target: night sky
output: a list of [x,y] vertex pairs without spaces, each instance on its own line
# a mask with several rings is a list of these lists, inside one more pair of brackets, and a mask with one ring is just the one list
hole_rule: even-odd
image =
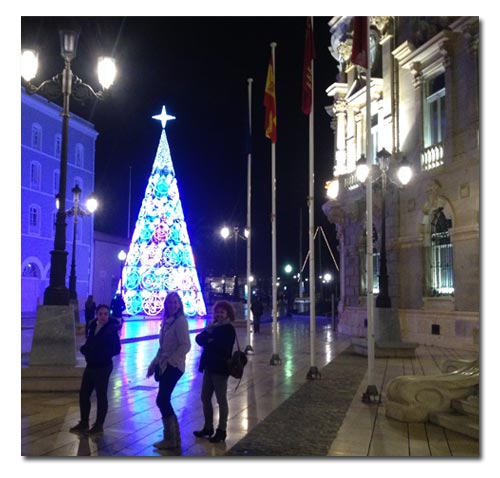
[[[161,123],[150,117],[160,113],[163,104],[177,119],[167,123],[166,130],[178,181],[181,199],[198,268],[201,275],[225,273],[234,265],[234,241],[224,242],[217,233],[223,224],[244,228],[246,223],[247,171],[246,136],[248,128],[248,97],[247,78],[252,77],[252,122],[253,132],[252,179],[253,273],[271,275],[271,143],[264,135],[264,88],[272,41],[276,42],[276,83],[278,138],[276,146],[277,222],[277,262],[279,275],[286,262],[293,263],[295,270],[308,251],[308,118],[301,112],[301,97],[306,17],[23,17],[21,21],[22,48],[38,48],[40,65],[35,84],[62,71],[64,63],[59,55],[59,28],[80,30],[77,55],[72,65],[73,72],[95,88],[99,87],[95,66],[98,55],[113,55],[117,60],[118,76],[107,100],[82,105],[71,101],[71,111],[94,123],[99,135],[96,145],[95,189],[102,206],[95,217],[95,230],[127,237],[129,180],[130,167],[132,172],[130,223],[133,230],[153,163],[161,132]],[[316,225],[322,225],[333,246],[334,234],[321,210],[325,197],[324,182],[331,178],[334,144],[329,117],[323,108],[331,103],[324,90],[335,81],[338,66],[328,50],[330,36],[327,22],[332,17],[315,17],[315,141]],[[238,240],[238,266],[241,274],[246,273],[245,242]],[[322,250],[324,270],[333,271],[334,265],[323,243]]]

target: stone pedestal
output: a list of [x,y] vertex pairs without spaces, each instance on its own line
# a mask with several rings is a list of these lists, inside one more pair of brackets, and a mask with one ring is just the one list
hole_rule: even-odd
[[[415,350],[419,344],[411,342],[375,342],[375,358],[415,358],[416,356]],[[359,355],[368,356],[368,344],[366,338],[352,338],[351,343],[353,352]]]
[[[400,326],[398,314],[396,309],[382,308],[374,308],[375,346],[375,358],[393,358],[397,357],[406,358],[415,358],[415,350],[418,344],[413,342],[402,342]],[[368,346],[366,338],[353,338],[351,342],[355,353],[367,356],[367,352]]]
[[44,391],[48,392],[65,391],[78,391],[79,389],[84,368],[81,364],[77,364],[76,351],[75,323],[73,306],[47,306],[43,305],[38,307],[30,357],[29,368],[22,368],[22,391]]
[[75,324],[79,324],[80,322],[80,316],[79,303],[78,299],[70,299],[70,306],[74,307],[73,308],[73,311]]
[[76,346],[74,313],[73,306],[50,306],[42,305],[37,307],[37,314],[30,357],[30,366],[76,366]]
[[31,366],[26,368],[21,368],[21,392],[78,392],[80,389],[84,366]]
[[375,339],[376,342],[401,342],[401,335],[399,319],[396,309],[388,308],[375,308],[374,311]]

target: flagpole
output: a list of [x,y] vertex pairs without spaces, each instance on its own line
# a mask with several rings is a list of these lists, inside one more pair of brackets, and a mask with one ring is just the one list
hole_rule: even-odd
[[[272,319],[273,353],[270,362],[271,365],[282,363],[277,351],[277,277],[276,254],[276,154],[275,143],[271,142],[271,161],[272,177],[271,181],[272,199],[271,224],[272,226]],[[275,42],[270,43],[271,49],[272,60],[274,76],[274,84],[276,85],[275,51],[277,43]]]
[[252,299],[251,284],[251,241],[252,237],[251,228],[251,169],[252,155],[251,151],[252,129],[251,101],[252,93],[252,78],[248,78],[248,104],[249,128],[247,166],[247,229],[248,233],[247,242],[247,275],[246,279],[247,283],[247,345],[245,349],[245,353],[253,353],[251,328],[250,325],[250,320],[253,315],[251,312]]
[[[314,60],[312,56],[310,61],[311,79],[311,106],[309,115],[309,199],[308,203],[309,211],[309,288],[310,310],[310,368],[307,374],[307,379],[315,379],[321,376],[316,365],[316,353],[315,349],[316,327],[316,302],[315,279],[316,274],[315,269],[315,243],[314,239],[315,233],[314,210]],[[313,20],[311,16],[311,36],[313,31]],[[313,41],[312,37],[309,41]]]
[[132,169],[132,165],[129,165],[129,181],[128,202],[128,216],[127,235],[127,239],[130,239],[131,223],[130,218],[131,220],[131,185]]
[[367,343],[368,365],[368,379],[367,388],[362,397],[362,402],[371,403],[374,397],[378,395],[377,387],[374,382],[375,345],[374,328],[373,274],[373,216],[372,193],[372,156],[371,115],[371,61],[369,48],[370,28],[370,20],[368,16],[366,23],[366,46],[365,44],[367,58],[366,79],[366,152],[368,170],[368,174],[366,186],[366,207],[367,211],[366,224],[366,247],[367,295]]

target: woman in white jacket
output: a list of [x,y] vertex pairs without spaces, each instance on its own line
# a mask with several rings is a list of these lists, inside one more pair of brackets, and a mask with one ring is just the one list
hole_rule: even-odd
[[188,323],[184,313],[182,302],[177,292],[172,292],[167,295],[164,303],[165,311],[161,326],[159,337],[160,348],[148,368],[147,378],[155,374],[159,382],[159,386],[156,403],[161,412],[164,429],[164,439],[153,444],[156,448],[163,449],[180,448],[180,434],[178,421],[171,404],[171,395],[178,381],[185,370],[185,358],[191,347],[189,335]]

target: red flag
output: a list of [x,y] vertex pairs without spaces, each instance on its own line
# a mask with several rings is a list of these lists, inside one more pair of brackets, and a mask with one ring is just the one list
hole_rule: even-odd
[[276,103],[275,82],[273,64],[271,55],[269,63],[265,88],[264,106],[266,110],[265,117],[265,136],[270,139],[271,139],[272,143],[276,143],[277,137]]
[[315,56],[313,31],[311,18],[307,17],[306,25],[304,57],[303,76],[302,101],[302,110],[304,114],[308,115],[311,113],[312,101],[312,62]]
[[368,17],[362,17],[354,16],[354,29],[352,49],[352,55],[351,59],[352,63],[368,69]]

